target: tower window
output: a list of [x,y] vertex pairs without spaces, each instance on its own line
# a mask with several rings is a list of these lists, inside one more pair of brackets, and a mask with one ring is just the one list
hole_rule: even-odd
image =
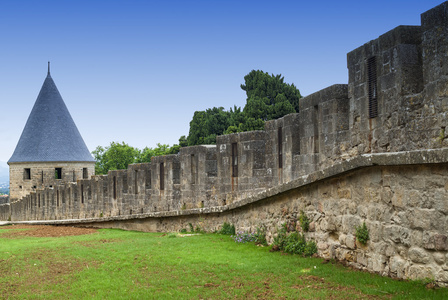
[[55,168],[55,179],[62,179],[62,168]]
[[150,189],[151,187],[151,171],[150,169],[146,169],[145,174],[145,187],[146,189]]
[[237,143],[232,143],[232,177],[238,177],[238,158]]
[[283,127],[279,127],[278,130],[278,167],[281,168],[283,167],[283,147],[282,128]]
[[84,187],[82,183],[81,186],[81,203],[84,203]]
[[192,153],[190,157],[191,171],[191,182],[192,184],[196,184],[197,168],[195,157],[194,153],[193,155]]
[[369,118],[374,118],[378,116],[378,112],[377,91],[377,78],[376,61],[376,57],[372,57],[367,60],[368,83],[368,87],[369,109]]
[[83,179],[88,179],[88,169],[87,168],[83,168]]
[[117,197],[117,180],[115,175],[113,178],[113,199],[116,199]]
[[164,163],[160,163],[160,190],[164,190]]
[[134,175],[134,190],[135,194],[138,194],[138,170],[135,170]]
[[31,178],[31,172],[30,168],[25,168],[24,171],[24,179],[26,180],[30,180]]
[[320,151],[320,140],[319,136],[320,132],[319,127],[321,120],[320,118],[319,107],[318,105],[315,105],[313,111],[313,124],[314,134],[313,138],[314,146],[314,153],[319,153]]

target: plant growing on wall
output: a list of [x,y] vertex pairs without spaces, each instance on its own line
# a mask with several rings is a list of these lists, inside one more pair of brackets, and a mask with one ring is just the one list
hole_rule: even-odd
[[218,231],[219,234],[230,235],[235,235],[235,226],[229,223],[225,222],[224,222],[222,227],[221,230]]
[[266,238],[266,229],[263,225],[262,227],[257,227],[257,231],[255,234],[255,243],[260,245],[267,246],[268,244]]
[[306,241],[305,236],[296,231],[294,231],[288,234],[287,231],[287,226],[285,222],[274,239],[273,247],[272,250],[280,250],[292,254],[296,254],[306,256],[311,256],[317,252],[317,244],[313,241]]
[[305,215],[304,211],[302,211],[300,212],[299,221],[300,225],[303,232],[308,232],[309,228],[310,221],[306,214]]
[[365,245],[369,239],[369,232],[365,223],[364,221],[362,225],[363,226],[357,226],[356,229],[356,235],[355,233],[356,238],[361,244]]

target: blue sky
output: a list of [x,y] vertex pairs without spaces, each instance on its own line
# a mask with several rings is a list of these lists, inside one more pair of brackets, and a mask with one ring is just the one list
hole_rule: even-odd
[[220,106],[228,109],[234,105],[245,106],[245,94],[240,88],[246,74],[255,69],[284,76],[286,82],[295,84],[304,96],[336,83],[347,83],[346,54],[356,48],[399,25],[420,25],[420,14],[443,2],[439,0],[361,1],[178,1],[41,1],[0,0],[1,45],[0,50],[0,161],[6,162],[12,154],[46,75],[47,61],[51,60],[51,74],[88,147],[92,151],[99,145],[106,146],[112,141],[124,142],[141,149],[146,146],[153,147],[158,143],[175,144],[181,135],[188,135],[189,123],[195,111]]

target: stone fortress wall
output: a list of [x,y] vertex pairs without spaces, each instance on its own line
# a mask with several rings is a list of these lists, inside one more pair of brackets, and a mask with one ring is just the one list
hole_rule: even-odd
[[[448,283],[448,135],[446,131],[448,120],[448,1],[421,15],[421,26],[399,26],[347,54],[349,83],[331,86],[301,99],[300,112],[267,122],[264,130],[219,136],[216,144],[182,148],[177,155],[154,157],[151,163],[130,165],[127,170],[111,171],[106,175],[77,180],[77,183],[55,184],[52,188],[38,189],[20,200],[11,199],[10,205],[0,205],[0,220],[24,221],[41,219],[43,223],[81,223],[85,226],[108,227],[153,231],[177,231],[191,223],[210,231],[217,229],[224,222],[234,223],[239,230],[254,230],[259,226],[265,226],[271,242],[279,224],[286,222],[295,225],[302,209],[312,221],[308,237],[317,241],[320,256],[347,260],[356,266],[382,274],[402,278],[433,278],[439,282]],[[356,226],[365,221],[372,237],[366,247],[357,243],[354,235]]]

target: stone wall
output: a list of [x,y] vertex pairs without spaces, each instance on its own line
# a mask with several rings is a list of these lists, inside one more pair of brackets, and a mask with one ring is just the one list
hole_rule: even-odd
[[[446,270],[448,212],[445,208],[448,202],[447,188],[448,135],[445,131],[448,111],[448,59],[447,55],[448,1],[421,15],[423,26],[400,26],[347,54],[350,83],[331,86],[301,99],[299,113],[266,122],[265,130],[218,136],[217,144],[182,148],[179,154],[152,158],[152,163],[130,165],[127,170],[110,171],[107,175],[70,182],[55,182],[52,186],[38,187],[20,200],[12,200],[10,205],[0,205],[0,218],[13,221],[42,220],[47,223],[95,222],[95,226],[107,226],[141,230],[179,230],[191,222],[209,230],[215,229],[225,221],[235,223],[238,229],[255,230],[256,226],[266,225],[270,240],[281,222],[296,222],[297,215],[302,209],[313,219],[312,230],[308,235],[318,241],[319,255],[347,260],[362,268],[403,278],[424,278],[428,274],[440,281],[448,282]],[[366,248],[356,244],[353,229],[365,220],[373,238]]]
[[[37,189],[50,188],[64,182],[75,182],[79,179],[86,179],[95,174],[95,162],[90,162],[27,162],[23,163],[9,163],[10,173],[10,189],[11,201],[16,201],[30,193],[36,191]],[[55,168],[60,168],[61,170],[60,178],[56,178],[55,173]]]

